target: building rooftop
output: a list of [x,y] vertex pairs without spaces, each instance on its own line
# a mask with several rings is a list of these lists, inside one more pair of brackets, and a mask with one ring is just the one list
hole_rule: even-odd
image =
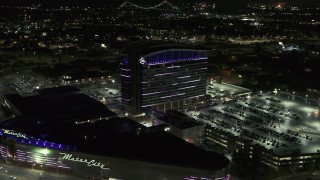
[[191,128],[196,126],[200,126],[201,125],[199,122],[195,121],[195,119],[190,117],[183,113],[176,111],[172,110],[168,110],[164,116],[158,118],[160,119],[160,120],[165,122],[180,129],[184,129]]
[[53,88],[49,88],[41,89],[37,90],[38,94],[41,96],[51,96],[64,95],[74,93],[81,92],[81,90],[73,86],[59,86],[61,87]]
[[207,83],[207,94],[208,94],[212,97],[216,97],[231,96],[235,96],[244,94],[248,94],[252,92],[252,90],[238,86],[232,85],[233,84],[222,83],[224,82],[220,83],[213,81],[211,81]]
[[37,138],[46,132],[46,140],[52,142],[77,146],[77,151],[93,154],[115,157],[163,164],[212,170],[216,170],[224,168],[229,164],[229,160],[225,157],[214,152],[203,150],[178,138],[163,131],[148,128],[128,118],[121,118],[117,117],[107,120],[97,121],[93,123],[71,124],[66,124],[59,127],[52,126],[48,127],[28,125],[26,126],[18,125],[27,120],[17,120],[11,119],[10,122],[0,124],[0,127],[6,129],[11,129]]
[[[100,103],[85,95],[80,92],[73,92],[61,93],[62,90],[56,89],[47,90],[51,93],[41,94],[25,97],[16,94],[6,95],[6,100],[11,102],[23,115],[12,118],[0,123],[0,129],[11,130],[26,136],[35,138],[37,141],[28,143],[17,137],[16,142],[33,146],[41,145],[41,147],[54,148],[65,148],[76,147],[76,150],[81,152],[99,155],[137,160],[156,163],[189,167],[212,170],[216,170],[224,168],[229,164],[229,160],[225,157],[214,152],[205,151],[174,136],[163,131],[146,127],[128,118],[121,118],[116,116]],[[100,118],[93,121],[80,121],[84,119],[96,117],[97,116],[108,116],[108,118]],[[59,144],[59,147],[51,147],[51,143],[53,145]],[[50,141],[50,146],[43,144]],[[56,94],[52,92],[59,92]]]
[[109,117],[117,115],[111,111],[107,108],[101,103],[80,92],[80,90],[74,87],[68,86],[63,86],[61,87],[51,88],[39,90],[39,94],[35,95],[27,96],[22,96],[18,94],[13,94],[5,95],[6,100],[10,102],[14,107],[20,111],[25,118],[29,118],[38,123],[49,123],[47,124],[65,123],[84,120],[90,120],[100,118],[104,118]]

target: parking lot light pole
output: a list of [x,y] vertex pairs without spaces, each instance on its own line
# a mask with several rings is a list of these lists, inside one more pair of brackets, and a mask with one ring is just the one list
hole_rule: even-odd
[[115,79],[114,81],[114,79],[112,80],[113,88],[114,88]]

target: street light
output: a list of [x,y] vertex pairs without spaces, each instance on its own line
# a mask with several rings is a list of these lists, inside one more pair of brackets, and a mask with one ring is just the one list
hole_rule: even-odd
[[59,156],[59,159],[56,164],[57,173],[59,173],[58,168],[59,170],[59,164],[61,163],[60,158]]
[[143,113],[142,114],[143,118],[143,122],[145,119],[145,115],[147,114]]

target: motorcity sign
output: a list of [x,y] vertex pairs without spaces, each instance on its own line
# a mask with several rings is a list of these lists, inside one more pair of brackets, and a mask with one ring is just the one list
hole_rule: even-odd
[[24,134],[17,132],[16,132],[12,130],[2,129],[4,134],[8,135],[12,135],[17,137],[20,138],[28,139],[28,137]]
[[74,157],[73,154],[67,153],[65,153],[59,152],[59,154],[63,155],[62,160],[66,160],[75,162],[87,164],[85,165],[90,166],[100,167],[102,169],[110,170],[110,168],[106,167],[105,168],[105,164],[97,161],[93,159],[89,160],[86,158]]

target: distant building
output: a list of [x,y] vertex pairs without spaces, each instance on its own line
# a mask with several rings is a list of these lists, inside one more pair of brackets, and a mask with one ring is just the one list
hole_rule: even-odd
[[142,108],[150,108],[158,111],[165,112],[169,109],[173,109],[178,110],[193,106],[206,94],[207,59],[202,50],[195,50],[189,47],[174,45],[170,46],[166,45],[151,46],[145,42],[138,42],[128,46],[128,55],[124,60],[121,66],[121,79],[122,101],[123,104],[128,106],[128,110],[134,115],[140,114],[142,112]]

